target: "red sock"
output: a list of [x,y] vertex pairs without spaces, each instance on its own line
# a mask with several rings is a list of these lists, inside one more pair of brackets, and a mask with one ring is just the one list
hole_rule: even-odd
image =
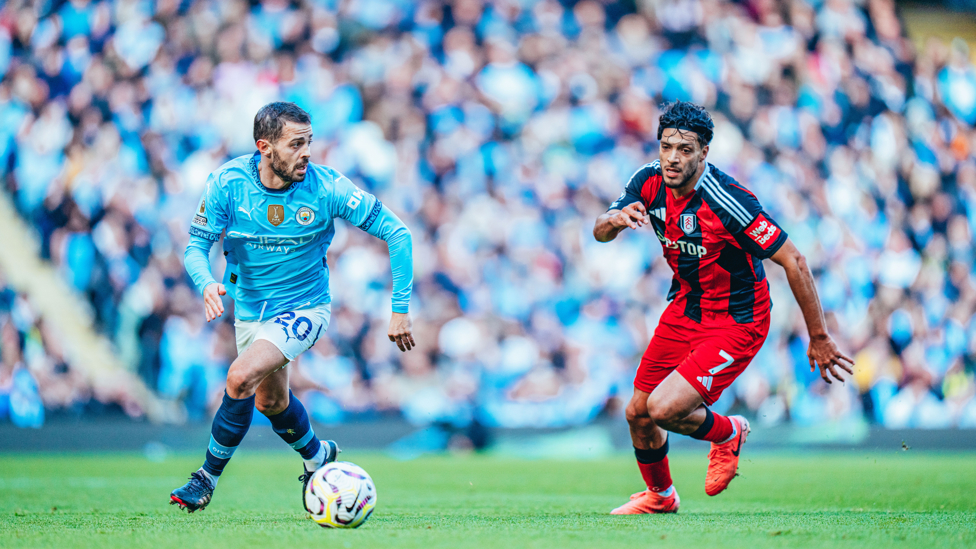
[[713,413],[713,422],[710,428],[700,439],[716,443],[722,443],[728,440],[732,435],[734,430],[732,422],[728,417]]
[[644,480],[648,488],[655,492],[662,492],[673,486],[668,463],[668,458],[665,456],[661,461],[650,463],[642,463],[638,461],[638,465]]

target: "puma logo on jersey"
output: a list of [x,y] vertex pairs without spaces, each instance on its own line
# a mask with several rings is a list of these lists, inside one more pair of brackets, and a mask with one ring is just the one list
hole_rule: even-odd
[[248,210],[240,206],[239,205],[238,210],[238,211],[243,213],[247,215],[249,220],[251,220],[251,214],[253,210],[254,209]]
[[768,244],[775,240],[774,238],[779,230],[777,226],[766,219],[764,215],[760,214],[746,230],[747,236],[753,240],[757,244],[764,249],[768,248]]
[[696,257],[704,257],[707,253],[707,249],[702,246],[680,240],[676,242],[672,241],[659,232],[655,232],[658,238],[666,248],[679,250],[683,253]]

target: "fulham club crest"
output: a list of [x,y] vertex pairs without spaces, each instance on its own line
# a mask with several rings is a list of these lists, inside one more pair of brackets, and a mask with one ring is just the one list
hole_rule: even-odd
[[687,235],[691,235],[696,232],[698,225],[697,220],[697,216],[694,214],[681,214],[679,220],[682,231]]

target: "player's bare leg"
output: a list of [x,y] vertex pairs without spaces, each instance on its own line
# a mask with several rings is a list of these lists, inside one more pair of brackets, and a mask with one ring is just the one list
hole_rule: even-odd
[[289,388],[290,368],[284,366],[267,375],[255,389],[255,408],[264,415],[269,417],[283,412],[290,403],[289,394]]
[[736,474],[741,446],[745,442],[750,430],[749,422],[742,416],[734,416],[726,417],[713,413],[706,407],[700,394],[683,376],[673,371],[654,391],[650,396],[647,403],[649,416],[655,424],[669,431],[690,436],[700,440],[706,440],[712,443],[709,455],[709,463],[705,485],[706,493],[713,496],[724,491]]
[[[272,342],[262,339],[256,339],[232,364],[228,371],[227,384],[226,388],[229,396],[236,399],[248,398],[255,395],[259,386],[273,373],[281,371],[288,361],[282,353]],[[287,373],[284,374],[285,390],[287,393]],[[267,396],[273,396],[272,392],[266,391]],[[273,381],[271,387],[276,387]]]
[[656,425],[648,412],[647,405],[649,394],[636,388],[634,394],[626,410],[626,415],[639,468],[648,490],[634,493],[628,502],[612,511],[611,514],[648,514],[677,512],[680,505],[680,500],[671,480],[667,456],[667,432]]

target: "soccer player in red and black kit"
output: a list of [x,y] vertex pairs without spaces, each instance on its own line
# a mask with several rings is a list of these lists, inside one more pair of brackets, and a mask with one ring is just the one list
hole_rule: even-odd
[[708,408],[745,369],[764,343],[769,328],[771,302],[762,260],[771,259],[785,269],[790,287],[802,311],[811,338],[808,353],[811,370],[817,365],[824,381],[842,380],[837,368],[852,374],[853,360],[842,354],[828,332],[811,273],[804,258],[777,223],[764,211],[755,196],[706,160],[714,127],[709,113],[701,106],[681,101],[665,105],[659,124],[660,159],[642,167],[631,178],[622,194],[596,222],[593,235],[600,242],[612,241],[624,228],[638,229],[648,224],[662,244],[665,258],[674,273],[667,307],[641,360],[634,383],[635,390],[626,412],[638,465],[648,489],[632,495],[629,502],[613,510],[613,514],[676,513],[681,502],[671,480],[667,456],[669,431],[712,442],[705,484],[706,493],[713,496],[723,491],[736,474],[740,450],[751,428],[744,416],[720,416]]

